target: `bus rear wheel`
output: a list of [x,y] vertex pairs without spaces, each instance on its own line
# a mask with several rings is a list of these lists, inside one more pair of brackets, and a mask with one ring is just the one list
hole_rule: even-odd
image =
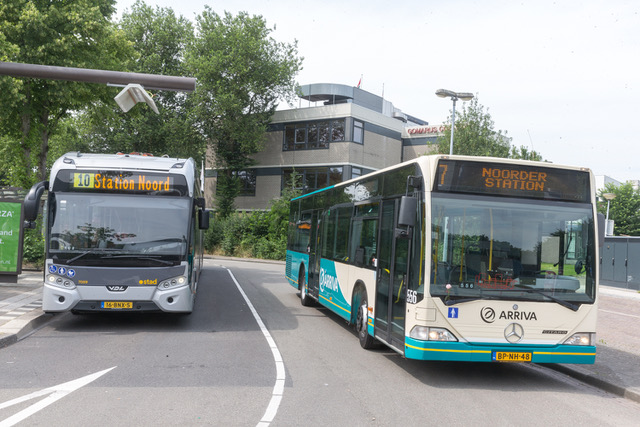
[[356,330],[360,344],[363,349],[369,349],[374,348],[375,340],[368,332],[368,304],[367,295],[365,290],[360,290],[354,297],[355,306],[357,306],[356,320],[355,325]]

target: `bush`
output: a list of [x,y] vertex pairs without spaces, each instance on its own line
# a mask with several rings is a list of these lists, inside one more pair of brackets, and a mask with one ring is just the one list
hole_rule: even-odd
[[24,235],[23,254],[23,261],[34,264],[41,269],[44,265],[45,240],[41,233],[41,229],[39,226],[35,229],[25,229]]
[[286,217],[282,218],[285,210],[257,211],[248,214],[234,213],[223,219],[217,217],[212,220],[210,226],[205,235],[205,248],[208,253],[219,253],[229,256],[253,257],[265,259],[275,259],[284,260],[286,253],[286,237],[288,218],[288,208],[286,209]]
[[286,188],[282,197],[272,200],[270,211],[255,211],[249,214],[235,212],[222,219],[219,215],[212,219],[210,227],[205,236],[205,248],[208,253],[219,253],[231,256],[253,257],[267,259],[285,260],[286,254],[286,248],[289,214],[290,199],[300,194],[294,188]]
[[210,222],[209,228],[206,231],[204,237],[204,247],[207,252],[212,253],[221,243],[224,237],[224,228],[222,222],[218,221],[217,219],[213,218]]

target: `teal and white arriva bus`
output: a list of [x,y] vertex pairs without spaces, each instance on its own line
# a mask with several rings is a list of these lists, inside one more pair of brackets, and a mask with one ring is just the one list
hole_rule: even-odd
[[154,311],[189,313],[193,310],[203,255],[203,229],[208,228],[209,222],[194,160],[152,156],[134,153],[100,154],[67,153],[54,163],[49,180],[35,184],[25,199],[25,218],[32,223],[37,217],[43,191],[49,190],[45,206],[46,254],[42,308],[45,312]]
[[597,214],[593,175],[589,169],[520,160],[437,155],[426,156],[304,195],[291,200],[286,270],[287,281],[299,291],[303,306],[318,302],[355,326],[362,348],[381,342],[407,358],[425,360],[557,363],[595,363],[599,248],[603,242],[604,218]]

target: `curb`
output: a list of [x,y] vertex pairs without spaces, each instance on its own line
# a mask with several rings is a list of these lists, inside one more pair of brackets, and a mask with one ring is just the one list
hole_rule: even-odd
[[259,263],[272,264],[278,264],[285,265],[285,261],[278,260],[274,260],[255,258],[245,258],[233,257],[218,255],[205,255],[203,259],[214,260],[232,261],[243,262]]
[[605,391],[630,400],[640,403],[640,392],[637,391],[630,388],[623,387],[589,374],[580,371],[570,366],[558,364],[546,364],[544,365],[540,365],[564,374],[571,377]]
[[5,324],[2,329],[7,330],[14,331],[16,332],[10,332],[0,337],[0,349],[7,347],[27,337],[51,320],[56,315],[44,313],[42,310],[33,310],[33,311],[25,314]]

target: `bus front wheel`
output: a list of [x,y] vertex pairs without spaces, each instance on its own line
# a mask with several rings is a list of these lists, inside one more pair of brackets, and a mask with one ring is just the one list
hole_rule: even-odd
[[361,347],[365,349],[370,349],[374,347],[374,339],[368,332],[368,304],[366,290],[361,290],[354,296],[355,304],[353,305],[358,307],[357,309],[355,327]]

